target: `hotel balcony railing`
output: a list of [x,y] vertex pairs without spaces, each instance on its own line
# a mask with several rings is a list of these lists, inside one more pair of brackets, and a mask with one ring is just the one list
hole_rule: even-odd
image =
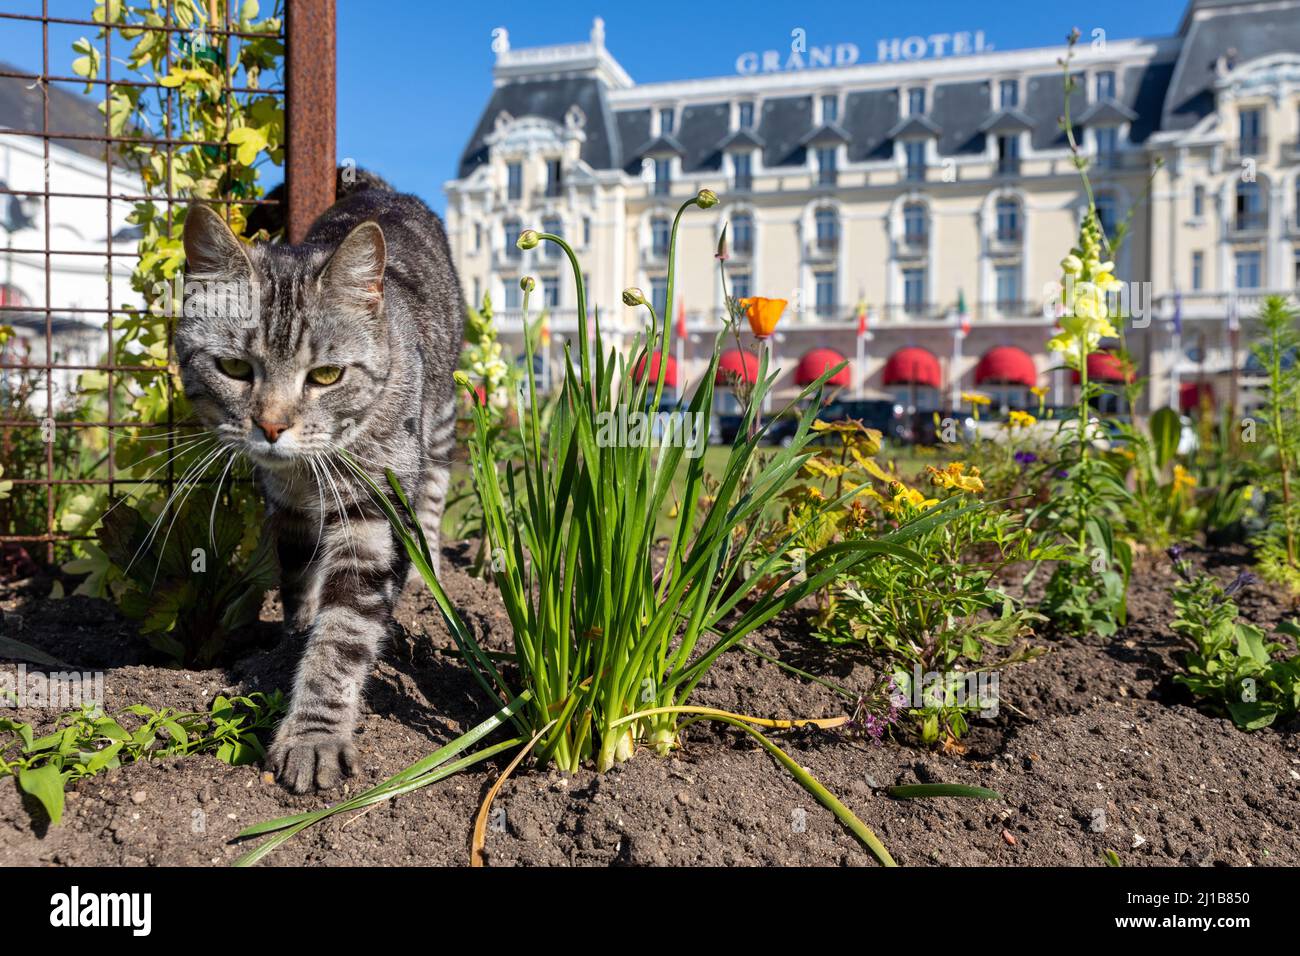
[[737,259],[746,260],[752,257],[753,253],[753,246],[752,242],[737,243],[731,243],[727,254],[732,258]]
[[668,258],[668,246],[653,244],[649,246],[643,247],[641,257],[643,262],[649,264],[660,264],[666,262]]
[[1020,244],[1023,240],[1023,230],[1020,228],[1004,228],[995,230],[992,237],[993,243],[1004,245],[1015,245]]
[[1234,233],[1260,233],[1266,231],[1268,226],[1268,211],[1259,211],[1237,211],[1234,217],[1233,224]]
[[1120,150],[1096,152],[1091,159],[1091,165],[1098,170],[1107,171],[1114,171],[1145,168],[1148,164],[1147,158],[1143,153]]
[[753,191],[753,178],[751,174],[746,176],[735,176],[733,180],[733,191],[738,192],[748,193]]
[[908,164],[905,168],[904,175],[905,182],[925,182],[928,178],[927,166],[923,165]]
[[1295,162],[1300,161],[1300,140],[1284,143],[1282,147],[1283,157],[1283,161],[1288,162]]
[[838,236],[832,237],[818,237],[808,241],[806,245],[806,259],[826,259],[833,258],[838,254],[840,242]]
[[1270,296],[1279,296],[1293,300],[1300,298],[1300,289],[1295,288],[1283,289],[1260,289],[1216,290],[1183,292],[1177,296],[1170,291],[1154,295],[1153,303],[1158,314],[1170,318],[1180,298],[1183,318],[1209,318],[1225,321],[1234,307],[1239,320],[1243,322],[1250,320],[1257,314],[1264,299]]
[[666,196],[671,194],[672,180],[656,180],[653,185],[653,194],[659,196]]
[[817,175],[817,185],[822,186],[836,186],[838,182],[838,171],[835,169],[820,169]]
[[1227,151],[1229,163],[1235,164],[1245,159],[1252,158],[1261,158],[1266,155],[1268,145],[1267,138],[1263,136],[1252,137],[1240,139],[1234,143],[1230,144]]
[[995,170],[996,175],[1001,176],[1019,176],[1021,169],[1021,162],[1019,157],[999,157],[996,163]]

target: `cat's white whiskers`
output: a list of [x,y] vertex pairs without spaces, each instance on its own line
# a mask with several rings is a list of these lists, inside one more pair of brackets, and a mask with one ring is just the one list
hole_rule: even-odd
[[[212,462],[216,461],[226,449],[227,445],[220,445],[214,449],[204,452],[203,457],[190,466],[183,475],[164,503],[148,534],[135,553],[124,572],[128,574],[142,553],[149,548],[168,512],[177,498],[185,489],[188,483],[200,480]],[[173,524],[175,520],[175,514],[173,514]]]

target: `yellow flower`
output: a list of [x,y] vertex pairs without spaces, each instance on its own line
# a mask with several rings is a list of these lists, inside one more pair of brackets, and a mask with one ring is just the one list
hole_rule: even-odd
[[882,507],[889,514],[895,516],[905,516],[910,511],[919,510],[923,511],[937,504],[937,499],[928,499],[922,493],[899,482],[892,482],[890,488],[892,498],[888,501],[873,492],[872,495],[882,501]]
[[787,304],[787,300],[757,297],[738,299],[738,304],[744,309],[753,333],[758,339],[765,339],[773,333]]
[[1029,413],[1017,410],[1010,410],[1008,425],[1011,427],[1029,427],[1035,424],[1037,421],[1036,417]]
[[961,400],[975,406],[986,406],[992,403],[989,396],[976,392],[961,392]]
[[1048,388],[1041,386],[1032,386],[1029,390],[1031,394],[1040,399],[1042,399],[1048,394]]
[[972,493],[978,493],[984,491],[984,486],[977,467],[971,467],[967,474],[965,462],[954,462],[949,464],[942,470],[937,469],[932,466],[927,466],[927,470],[931,476],[931,483],[937,487],[948,489],[955,489]]
[[1172,487],[1175,495],[1185,489],[1189,490],[1197,486],[1197,479],[1180,464],[1175,464],[1174,469],[1173,482]]

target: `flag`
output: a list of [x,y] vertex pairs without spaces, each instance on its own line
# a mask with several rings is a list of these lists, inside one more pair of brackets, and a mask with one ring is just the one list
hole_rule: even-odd
[[861,338],[865,337],[868,331],[868,309],[865,301],[859,301],[857,316],[858,320],[857,325],[857,336]]
[[1228,329],[1231,333],[1239,331],[1240,327],[1236,296],[1234,295],[1229,297],[1228,312]]
[[549,347],[551,340],[551,335],[548,315],[544,314],[540,321],[539,338],[543,347]]
[[966,302],[964,295],[964,290],[959,290],[957,308],[960,328],[963,335],[968,334],[971,327]]
[[685,310],[684,299],[679,301],[679,305],[675,332],[680,340],[684,340],[687,335],[686,310]]
[[1181,292],[1176,290],[1174,298],[1174,308],[1172,318],[1172,322],[1174,333],[1180,337],[1182,333],[1182,299]]

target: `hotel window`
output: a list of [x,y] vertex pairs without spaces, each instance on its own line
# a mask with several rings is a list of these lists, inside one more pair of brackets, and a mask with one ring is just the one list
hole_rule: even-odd
[[906,165],[906,180],[911,181],[924,181],[926,177],[926,144],[924,140],[911,140],[904,143],[904,150]]
[[475,222],[473,230],[473,250],[476,252],[480,251],[482,243],[482,227],[481,223]]
[[1239,117],[1239,150],[1241,156],[1259,155],[1264,150],[1262,110],[1257,109],[1240,110]]
[[819,251],[832,252],[838,248],[839,235],[838,218],[836,212],[832,209],[821,208],[815,212],[815,224],[816,246]]
[[1114,71],[1107,70],[1097,72],[1095,79],[1095,100],[1100,101],[1106,99],[1113,99],[1115,95],[1115,75]]
[[1300,249],[1297,249],[1294,254],[1293,284],[1296,288],[1300,290]]
[[927,209],[924,203],[914,202],[905,205],[903,211],[904,243],[909,246],[917,246],[924,245],[927,240]]
[[656,315],[663,319],[667,306],[667,296],[668,286],[666,277],[652,277],[651,282],[651,303]]
[[838,122],[838,97],[834,95],[823,95],[821,99],[822,123],[827,124]]
[[818,174],[818,185],[835,185],[837,181],[837,170],[836,166],[837,154],[837,147],[833,146],[817,148]]
[[1267,223],[1267,213],[1264,206],[1263,194],[1257,182],[1239,182],[1236,188],[1235,227],[1237,231],[1254,231],[1263,230]]
[[555,309],[559,307],[560,303],[560,287],[558,277],[552,276],[546,276],[542,278],[543,302],[544,306],[550,309]]
[[546,196],[551,197],[558,197],[561,193],[563,182],[563,173],[561,161],[558,159],[552,159],[547,161],[547,177]]
[[1114,240],[1117,221],[1118,205],[1114,196],[1107,193],[1097,194],[1094,200],[1099,221],[1108,243]]
[[592,219],[588,216],[582,217],[582,242],[584,247],[590,246],[591,242],[592,224]]
[[675,124],[675,112],[673,108],[664,108],[659,110],[660,135],[670,135],[674,132]]
[[732,249],[734,254],[740,256],[752,256],[754,243],[754,226],[752,217],[746,213],[732,217],[730,232]]
[[[563,224],[559,218],[549,217],[543,220],[542,226],[543,232],[562,237]],[[544,246],[546,259],[558,260],[562,254],[561,248],[557,243],[547,242]]]
[[518,162],[512,162],[507,165],[507,198],[511,200],[518,200],[522,198],[522,164]]
[[516,219],[506,219],[503,224],[503,236],[504,240],[503,257],[507,260],[520,260],[522,253],[515,243],[522,229],[520,221]]
[[1257,251],[1252,250],[1238,252],[1235,260],[1236,288],[1240,290],[1257,289],[1261,287],[1261,254]]
[[995,271],[996,307],[1000,313],[1006,314],[1014,311],[1021,299],[1020,288],[1020,266],[996,266]]
[[671,158],[661,158],[654,161],[655,183],[654,191],[656,195],[668,195],[671,190]]
[[1011,79],[1009,80],[1002,80],[999,85],[999,100],[1001,109],[1014,109],[1019,107],[1019,84],[1017,80]]
[[1192,290],[1198,291],[1204,288],[1204,252],[1195,250],[1192,254],[1191,277]]
[[1020,210],[1020,204],[1018,200],[1009,197],[999,199],[995,205],[996,227],[996,237],[999,242],[1008,243],[1017,243],[1021,241],[1022,237]]
[[739,129],[752,129],[754,125],[754,103],[751,101],[745,101],[738,104],[738,121],[737,125]]
[[731,294],[733,298],[738,300],[751,297],[751,277],[749,273],[736,273],[731,276]]
[[656,257],[662,258],[667,256],[669,251],[671,228],[671,222],[667,217],[657,216],[651,220],[651,242],[652,254]]
[[473,278],[473,296],[470,304],[475,308],[478,308],[482,302],[482,283],[479,277]]
[[522,292],[518,282],[508,280],[504,282],[504,305],[507,310],[519,310],[521,307],[521,300]]
[[1199,219],[1204,218],[1205,192],[1205,188],[1203,184],[1194,185],[1192,203],[1192,214],[1194,218]]
[[909,268],[902,270],[903,286],[903,304],[905,313],[912,316],[921,315],[925,308],[925,282],[926,274],[924,268]]
[[829,319],[833,317],[836,309],[836,273],[832,271],[819,271],[814,273],[815,308],[818,318]]
[[910,116],[917,116],[924,115],[926,111],[926,91],[923,87],[913,88],[908,90],[908,112]]
[[745,151],[732,154],[732,162],[734,177],[734,189],[738,191],[752,191],[752,152]]
[[1005,134],[997,136],[997,173],[1005,175],[1013,175],[1019,173],[1020,149],[1020,134]]
[[1117,161],[1119,145],[1118,127],[1112,126],[1096,127],[1093,132],[1096,154],[1100,165],[1107,166],[1113,166]]

